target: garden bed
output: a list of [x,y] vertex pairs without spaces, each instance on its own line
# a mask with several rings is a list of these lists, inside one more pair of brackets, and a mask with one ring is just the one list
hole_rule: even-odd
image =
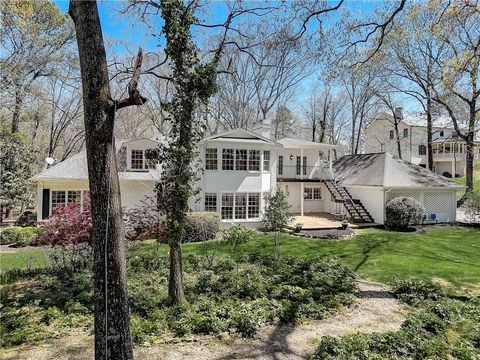
[[314,230],[303,230],[299,232],[293,235],[317,239],[341,239],[350,238],[356,235],[355,234],[354,230],[350,228],[343,229],[336,229]]
[[[131,313],[132,335],[136,344],[155,342],[156,337],[181,337],[194,334],[216,334],[225,333],[235,337],[255,337],[260,326],[279,323],[294,323],[301,318],[322,319],[332,315],[339,306],[349,304],[354,300],[356,291],[355,274],[333,259],[317,258],[306,260],[287,257],[277,261],[272,256],[246,255],[237,261],[227,258],[208,255],[202,256],[185,256],[184,261],[184,277],[186,304],[178,309],[169,306],[167,290],[168,258],[150,254],[131,256],[128,260],[128,281]],[[91,274],[88,270],[78,273],[44,271],[40,273],[30,272],[20,276],[11,284],[4,284],[2,295],[2,324],[1,345],[6,348],[25,343],[35,344],[50,338],[62,337],[79,330],[93,331],[93,311]]]

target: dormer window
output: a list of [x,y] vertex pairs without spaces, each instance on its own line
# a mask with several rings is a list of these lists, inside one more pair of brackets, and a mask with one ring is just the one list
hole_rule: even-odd
[[147,159],[145,155],[146,150],[136,149],[132,149],[131,152],[131,170],[136,170],[145,171],[151,169],[155,167],[155,164]]

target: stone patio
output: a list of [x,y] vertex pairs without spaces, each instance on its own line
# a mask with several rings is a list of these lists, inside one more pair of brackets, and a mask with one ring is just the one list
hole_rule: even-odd
[[[302,230],[311,230],[332,229],[336,229],[341,226],[341,221],[335,219],[335,215],[328,213],[304,213],[304,215],[297,214],[293,214],[293,221],[290,227],[292,230],[295,228],[295,224],[300,223],[304,225]],[[349,227],[354,229],[357,228],[378,227],[382,225],[374,223],[350,223]]]

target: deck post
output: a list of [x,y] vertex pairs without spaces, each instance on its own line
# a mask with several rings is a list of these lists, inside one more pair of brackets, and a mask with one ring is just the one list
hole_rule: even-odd
[[301,192],[300,196],[301,204],[300,203],[301,207],[301,216],[304,216],[304,184],[305,183],[301,182],[300,187]]

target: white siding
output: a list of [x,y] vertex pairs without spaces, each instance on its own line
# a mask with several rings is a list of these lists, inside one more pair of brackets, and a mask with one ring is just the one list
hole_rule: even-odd
[[384,193],[383,188],[377,187],[345,187],[350,193],[353,199],[359,199],[363,205],[372,217],[375,223],[382,224],[384,223]]

